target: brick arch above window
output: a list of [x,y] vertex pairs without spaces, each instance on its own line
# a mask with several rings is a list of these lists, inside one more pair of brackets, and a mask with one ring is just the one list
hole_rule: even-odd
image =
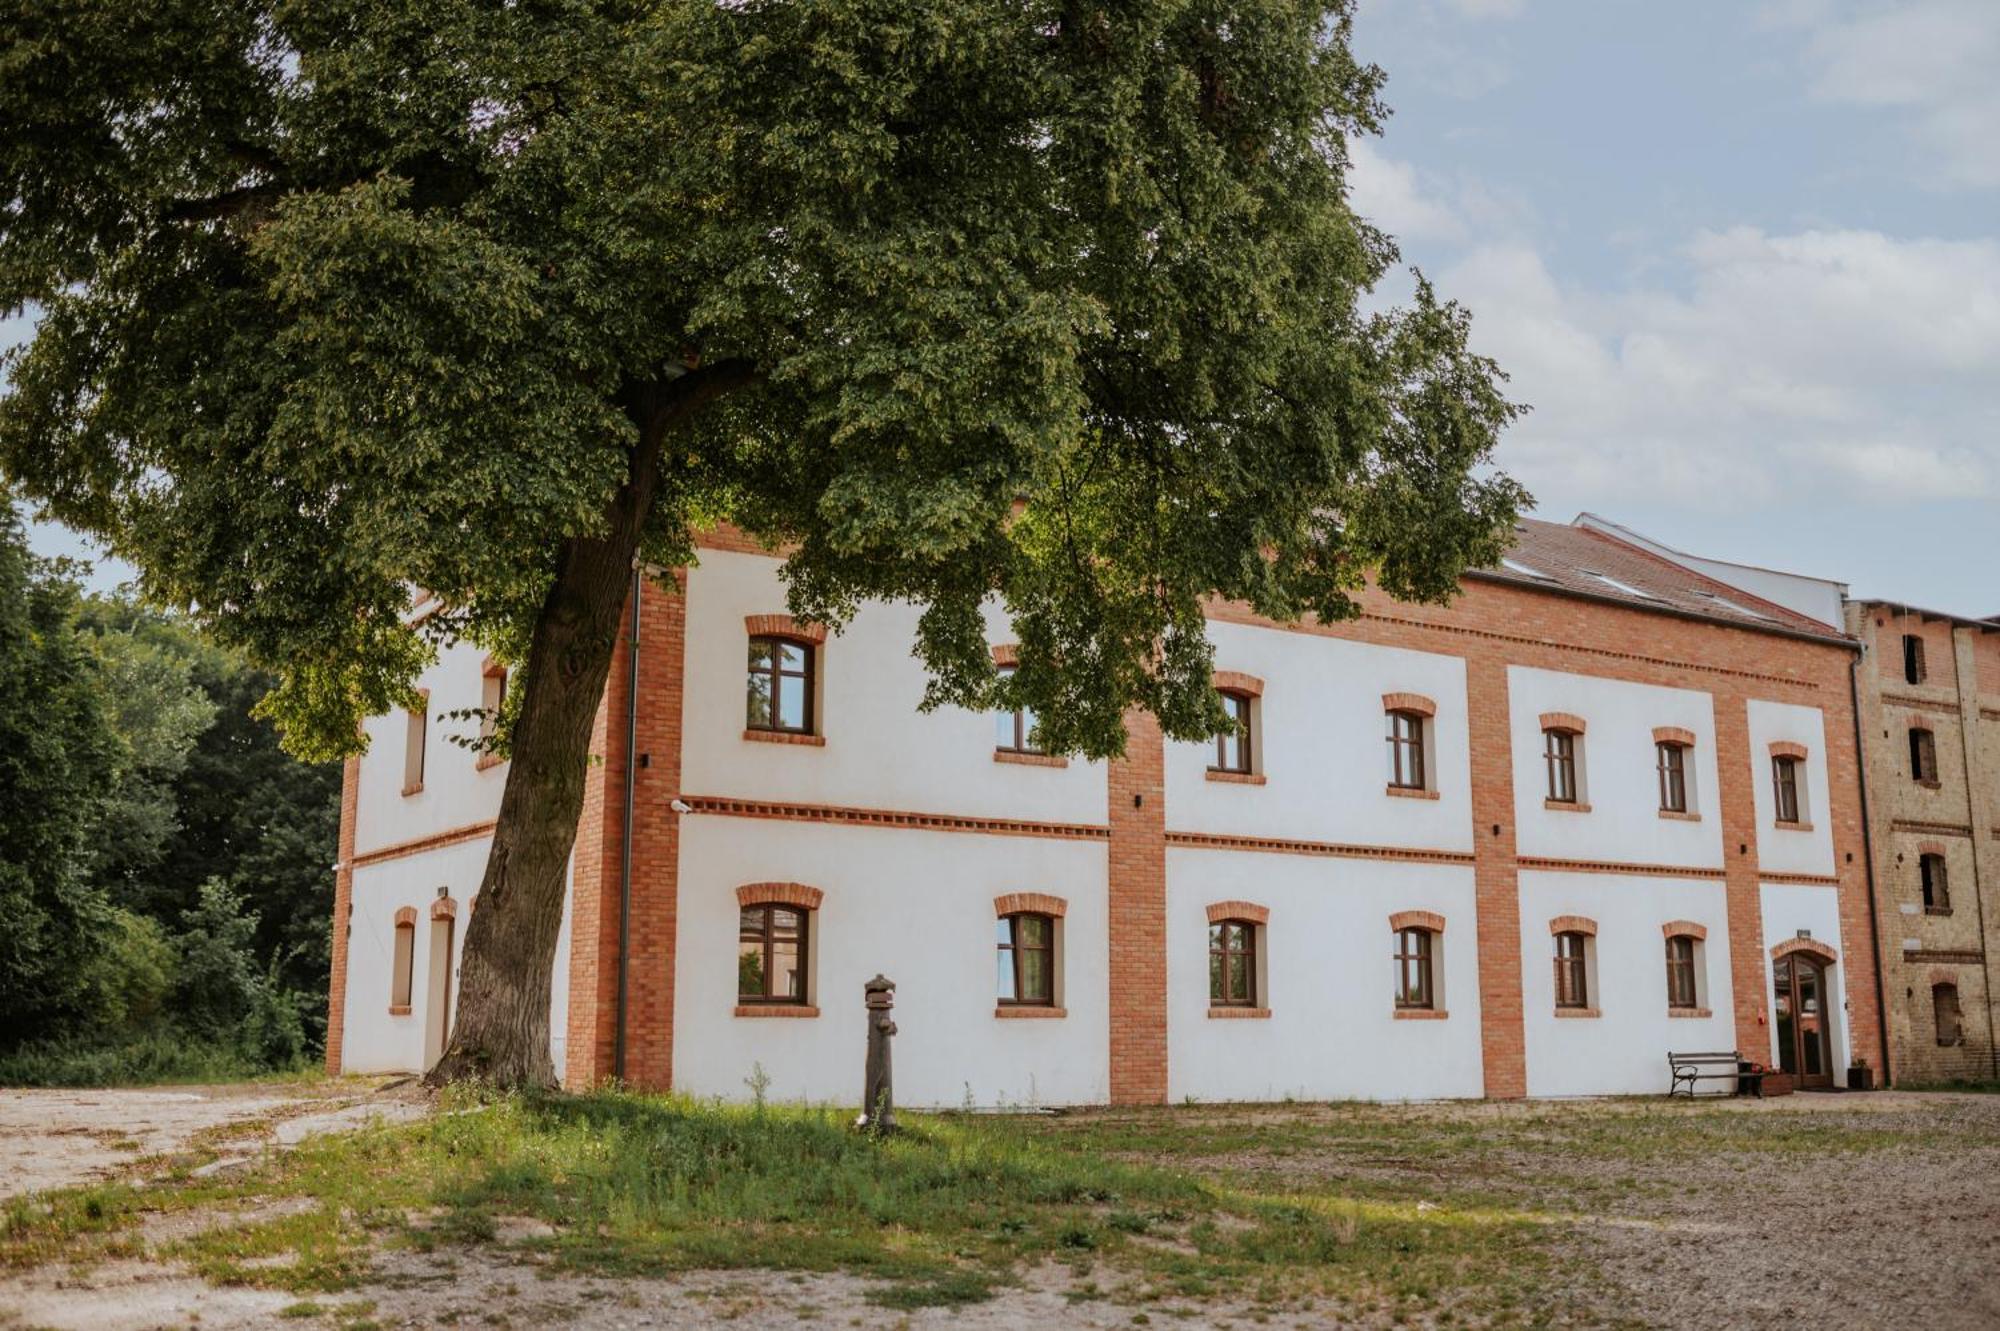
[[1244,694],[1253,697],[1261,697],[1264,687],[1264,681],[1247,673],[1230,670],[1220,670],[1213,672],[1212,683],[1217,690]]
[[1441,914],[1426,910],[1407,910],[1393,913],[1389,918],[1391,932],[1400,932],[1407,929],[1423,929],[1433,933],[1442,933],[1445,928],[1445,919]]
[[1688,937],[1705,942],[1708,932],[1707,927],[1697,922],[1685,920],[1668,921],[1662,926],[1663,934],[1666,938],[1681,937]]
[[1598,924],[1592,919],[1578,915],[1561,915],[1550,920],[1549,925],[1551,935],[1567,933],[1576,933],[1594,937],[1598,932]]
[[1269,911],[1267,907],[1239,900],[1230,900],[1210,904],[1206,909],[1208,922],[1214,923],[1229,919],[1245,920],[1261,925],[1268,925]]
[[1436,715],[1437,707],[1434,701],[1426,696],[1409,692],[1392,692],[1382,695],[1383,709],[1388,712],[1404,712],[1431,718]]
[[739,907],[776,904],[791,905],[811,910],[819,910],[824,893],[818,888],[795,882],[762,882],[742,885],[735,889]]
[[1066,916],[1067,904],[1065,899],[1048,894],[1035,892],[1004,893],[994,899],[996,918],[1021,913],[1041,914],[1059,918]]
[[442,897],[433,901],[430,908],[429,915],[432,920],[455,919],[458,912],[458,903],[450,897]]
[[394,924],[399,927],[406,926],[414,927],[417,921],[418,914],[415,908],[410,906],[405,906],[398,909],[394,915]]
[[1803,760],[1807,757],[1808,751],[1805,746],[1793,741],[1772,741],[1769,746],[1769,751],[1772,757],[1782,757]]
[[1796,938],[1781,941],[1770,949],[1770,956],[1774,960],[1801,953],[1829,962],[1838,961],[1838,955],[1834,948],[1820,940]]
[[1652,736],[1656,743],[1678,745],[1691,748],[1695,743],[1696,738],[1693,732],[1682,727],[1662,726],[1653,729]]
[[1942,967],[1932,967],[1929,972],[1925,983],[1933,987],[1942,984],[1956,987],[1960,981],[1960,976],[1951,969]]
[[1923,841],[1918,843],[1915,848],[1916,852],[1919,856],[1926,855],[1934,855],[1946,858],[1947,852],[1943,843],[1935,841]]
[[803,620],[787,614],[760,614],[745,616],[746,632],[752,636],[775,636],[813,644],[823,644],[828,636],[825,625]]
[[992,659],[997,668],[1011,668],[1018,665],[1019,653],[1018,645],[1010,643],[994,645],[990,648]]
[[1564,731],[1579,734],[1586,733],[1587,724],[1584,718],[1576,714],[1565,712],[1550,712],[1541,714],[1539,720],[1542,731]]

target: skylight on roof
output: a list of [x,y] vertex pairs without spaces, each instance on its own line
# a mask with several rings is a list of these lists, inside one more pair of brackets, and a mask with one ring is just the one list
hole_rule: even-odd
[[1622,593],[1647,600],[1661,600],[1658,596],[1627,584],[1598,571],[1585,569],[1580,571]]
[[1501,562],[1504,567],[1519,574],[1546,581],[1553,581],[1548,574],[1512,559],[1503,557]]
[[1774,617],[1742,605],[1712,592],[1704,590],[1697,590],[1697,594],[1731,611],[1760,620],[1771,621]]

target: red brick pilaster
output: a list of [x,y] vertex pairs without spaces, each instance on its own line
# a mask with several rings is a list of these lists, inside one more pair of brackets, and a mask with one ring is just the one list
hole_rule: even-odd
[[331,959],[324,1067],[329,1075],[341,1075],[344,1041],[344,1019],[356,834],[360,756],[347,758],[343,770],[334,906],[332,918]]
[[1165,1103],[1168,1092],[1164,746],[1157,719],[1136,709],[1126,715],[1128,738],[1125,756],[1108,764],[1109,1037],[1110,1100],[1115,1104]]
[[[1765,1010],[1765,970],[1770,964],[1763,945],[1758,836],[1754,784],[1757,774],[1769,768],[1764,754],[1753,763],[1749,739],[1747,701],[1740,691],[1718,689],[1713,695],[1721,825],[1725,863],[1725,893],[1731,960],[1731,987],[1737,1047],[1747,1057],[1762,1061],[1770,1056],[1771,1037]],[[1841,715],[1830,706],[1822,713],[1830,731]]]
[[1468,723],[1471,754],[1471,795],[1474,841],[1474,869],[1484,1095],[1496,1099],[1517,1099],[1526,1096],[1520,917],[1507,663],[1497,653],[1479,649],[1467,655]]

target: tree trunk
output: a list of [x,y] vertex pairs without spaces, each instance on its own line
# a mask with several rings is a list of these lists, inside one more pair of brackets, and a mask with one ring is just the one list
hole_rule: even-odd
[[603,695],[642,533],[656,491],[663,438],[720,394],[754,378],[754,370],[744,362],[724,361],[634,394],[629,410],[640,429],[627,480],[610,502],[604,535],[565,540],[531,638],[520,707],[511,738],[510,763],[487,864],[464,942],[456,1023],[440,1061],[425,1077],[430,1086],[472,1079],[508,1087],[549,1087],[557,1081],[548,1046],[551,985],[568,868],[582,805],[593,723]]

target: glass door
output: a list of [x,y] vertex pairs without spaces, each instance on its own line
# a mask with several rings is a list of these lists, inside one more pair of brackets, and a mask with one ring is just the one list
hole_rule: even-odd
[[1795,1077],[1800,1087],[1828,1086],[1832,1084],[1832,1061],[1828,1006],[1830,990],[1824,965],[1800,953],[1775,961],[1773,974],[1774,1022],[1781,1068]]

